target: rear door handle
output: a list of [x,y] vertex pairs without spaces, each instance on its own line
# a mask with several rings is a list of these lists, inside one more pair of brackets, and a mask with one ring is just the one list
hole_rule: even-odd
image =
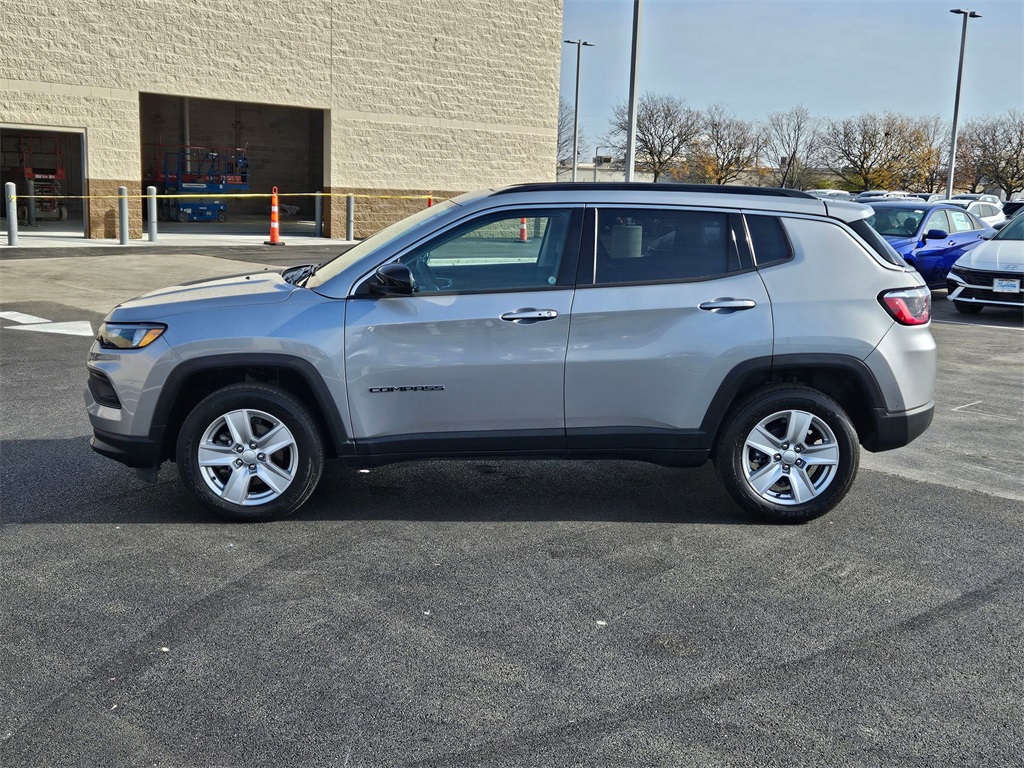
[[756,304],[755,300],[745,299],[720,298],[713,300],[704,302],[699,305],[700,309],[724,314],[754,308]]
[[500,315],[500,320],[522,324],[528,324],[557,318],[558,312],[553,309],[520,308]]

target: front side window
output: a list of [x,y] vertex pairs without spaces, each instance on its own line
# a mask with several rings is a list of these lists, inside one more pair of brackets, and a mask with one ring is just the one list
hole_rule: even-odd
[[573,210],[529,210],[491,214],[459,227],[415,249],[399,259],[412,271],[418,292],[470,292],[524,290],[554,287],[559,281],[559,273],[564,264],[567,246],[572,243]]
[[948,233],[951,230],[944,210],[938,210],[932,212],[928,219],[925,229],[925,232],[932,230],[940,230]]
[[596,211],[596,237],[593,282],[598,285],[621,283],[658,282],[713,278],[740,270],[741,266],[735,235],[727,213],[708,211],[660,208],[601,208]]

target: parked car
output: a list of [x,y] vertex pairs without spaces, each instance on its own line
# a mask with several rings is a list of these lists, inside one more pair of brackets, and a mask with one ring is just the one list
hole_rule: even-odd
[[949,203],[963,208],[990,226],[998,223],[1004,221],[1006,217],[999,202],[993,203],[988,201],[957,199],[955,198],[945,201]]
[[1001,307],[1024,308],[1024,215],[1017,214],[1006,226],[985,242],[956,261],[947,278],[948,300],[952,301],[957,311],[967,314],[979,313],[984,307]]
[[996,195],[985,193],[964,193],[954,195],[950,198],[953,200],[964,200],[979,201],[1000,204],[1001,202],[1000,198]]
[[1013,200],[1009,201],[1003,201],[1002,206],[1003,212],[1007,219],[1014,217],[1024,206],[1024,200]]
[[990,235],[995,231],[978,218],[948,201],[929,204],[916,200],[882,200],[872,204],[874,214],[867,221],[907,262],[921,273],[930,288],[944,288],[947,273],[958,258],[980,244],[986,234]]
[[273,519],[294,512],[313,493],[329,456],[356,468],[434,457],[638,459],[670,466],[699,466],[712,457],[725,488],[742,508],[773,521],[800,522],[825,514],[844,498],[857,472],[860,447],[877,452],[905,445],[926,430],[932,416],[937,347],[930,332],[931,294],[918,273],[908,267],[866,223],[871,208],[788,190],[670,184],[558,183],[517,186],[462,195],[390,226],[330,262],[175,286],[124,302],[108,313],[89,355],[86,400],[95,451],[136,468],[150,482],[164,460],[176,460],[181,481],[201,506],[217,514],[243,520]]

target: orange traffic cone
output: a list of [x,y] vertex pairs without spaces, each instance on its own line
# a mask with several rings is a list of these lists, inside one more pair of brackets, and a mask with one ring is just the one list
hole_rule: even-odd
[[270,240],[264,242],[265,245],[280,246],[286,245],[284,241],[280,240],[279,231],[278,189],[275,185],[272,189],[271,207],[270,236]]
[[519,238],[519,242],[528,242],[527,220],[524,216],[520,221]]

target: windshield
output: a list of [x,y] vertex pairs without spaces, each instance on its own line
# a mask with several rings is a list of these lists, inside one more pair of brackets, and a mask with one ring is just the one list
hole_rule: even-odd
[[1017,215],[1010,220],[992,239],[997,240],[1024,241],[1024,215]]
[[381,246],[400,237],[413,228],[435,217],[449,212],[456,204],[450,201],[445,202],[426,208],[383,229],[362,241],[344,253],[319,266],[305,285],[309,288],[315,288],[338,274],[364,256]]
[[917,232],[925,212],[921,209],[885,208],[875,208],[875,214],[867,219],[870,226],[883,236],[906,237],[912,236]]

